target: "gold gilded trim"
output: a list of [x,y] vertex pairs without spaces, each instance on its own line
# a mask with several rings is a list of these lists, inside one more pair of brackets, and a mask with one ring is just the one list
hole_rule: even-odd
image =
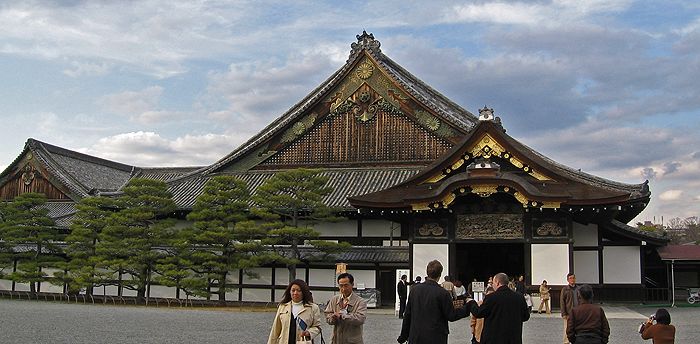
[[428,202],[426,203],[420,203],[412,204],[411,206],[413,211],[426,210],[430,210],[430,209],[429,205],[432,203]]
[[451,192],[441,201],[443,202],[443,206],[446,207],[453,203],[456,198],[455,194]]
[[561,206],[561,202],[543,202],[542,208],[548,208],[553,209],[562,207]]
[[478,195],[482,197],[487,197],[499,191],[497,190],[498,186],[496,185],[492,185],[486,184],[488,185],[481,185],[471,186],[472,191],[471,192]]
[[529,201],[524,195],[517,191],[513,193],[513,195],[524,207],[528,205]]

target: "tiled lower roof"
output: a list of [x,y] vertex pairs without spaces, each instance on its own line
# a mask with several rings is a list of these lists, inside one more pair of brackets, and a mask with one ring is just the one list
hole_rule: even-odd
[[[326,262],[333,263],[339,262],[348,263],[403,263],[408,264],[409,260],[409,246],[354,246],[340,253],[330,254]],[[302,259],[309,258],[319,257],[321,252],[313,248],[301,247]]]
[[[404,168],[347,169],[329,169],[321,171],[321,175],[329,177],[328,186],[333,187],[333,192],[324,199],[326,206],[347,209],[354,209],[347,200],[348,196],[360,195],[385,189],[401,182],[416,174],[420,171],[420,167],[408,167]],[[173,199],[180,209],[191,209],[206,183],[212,177],[201,175],[195,175],[169,183],[170,190],[173,195]],[[262,183],[280,171],[261,171],[238,172],[226,174],[238,177],[246,182],[252,194]]]

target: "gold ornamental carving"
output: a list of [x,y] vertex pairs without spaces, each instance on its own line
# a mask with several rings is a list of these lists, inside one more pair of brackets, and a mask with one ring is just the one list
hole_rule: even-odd
[[446,233],[445,232],[444,228],[442,227],[437,223],[426,223],[417,230],[419,235],[422,236],[442,236]]
[[34,181],[35,177],[35,172],[30,165],[26,165],[23,172],[21,176],[22,182],[23,180],[24,185],[28,186]]
[[540,225],[536,230],[536,234],[539,236],[560,236],[563,234],[563,230],[557,223],[551,222],[545,222]]
[[524,238],[524,228],[522,215],[518,214],[470,214],[468,215],[458,215],[456,225],[456,238],[465,240],[472,239],[520,239]]
[[498,192],[497,188],[499,187],[496,185],[476,185],[471,187],[472,191],[471,192],[480,196],[481,197],[488,197],[497,192]]
[[358,66],[355,72],[355,73],[360,79],[365,80],[369,79],[372,75],[374,70],[374,66],[370,63],[366,61],[365,61]]

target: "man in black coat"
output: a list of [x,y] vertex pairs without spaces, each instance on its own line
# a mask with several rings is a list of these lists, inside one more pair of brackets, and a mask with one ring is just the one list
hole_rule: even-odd
[[400,280],[397,285],[397,292],[399,299],[400,304],[399,307],[399,318],[403,318],[405,310],[407,298],[407,275],[402,275]]
[[472,314],[478,318],[484,318],[484,325],[481,336],[481,344],[522,344],[522,323],[530,319],[530,313],[527,305],[524,296],[511,290],[508,286],[508,276],[504,273],[499,273],[494,276],[493,281],[494,292],[484,298],[482,305],[480,306],[473,300],[469,302]]
[[447,344],[449,331],[448,321],[455,321],[468,316],[468,309],[466,305],[458,309],[454,308],[451,294],[437,283],[442,273],[443,267],[439,261],[434,260],[427,264],[427,275],[425,281],[412,287],[404,315],[401,332],[397,340],[400,344],[408,340],[410,344]]

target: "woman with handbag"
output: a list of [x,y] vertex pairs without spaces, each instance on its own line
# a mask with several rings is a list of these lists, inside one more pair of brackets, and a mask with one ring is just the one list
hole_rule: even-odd
[[317,337],[321,332],[320,311],[319,307],[314,303],[308,285],[302,280],[297,279],[291,282],[285,290],[274,319],[268,340],[268,344],[290,344],[313,343],[313,339]]

